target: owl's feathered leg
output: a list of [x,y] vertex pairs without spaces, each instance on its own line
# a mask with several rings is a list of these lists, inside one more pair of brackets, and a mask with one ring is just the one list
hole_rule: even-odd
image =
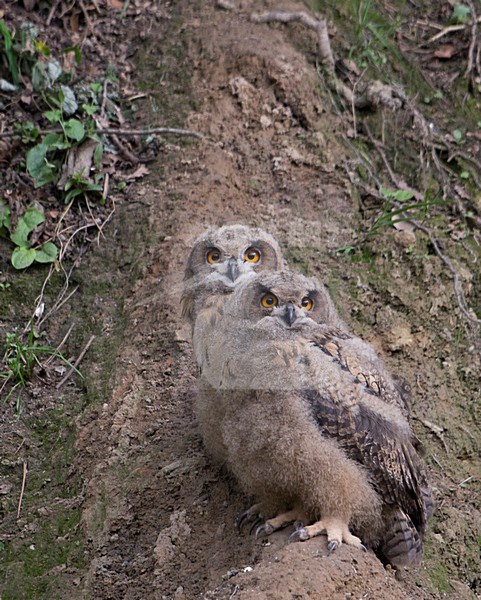
[[257,538],[261,536],[268,536],[277,530],[285,527],[293,522],[297,522],[301,523],[307,520],[306,514],[296,508],[280,514],[273,518],[268,520],[257,528],[255,534]]
[[325,518],[309,526],[301,527],[297,528],[295,532],[289,537],[289,542],[301,541],[305,541],[322,533],[326,532],[328,540],[328,554],[330,554],[338,548],[343,543],[353,546],[366,552],[366,548],[359,538],[351,534],[347,524],[343,520],[336,518]]

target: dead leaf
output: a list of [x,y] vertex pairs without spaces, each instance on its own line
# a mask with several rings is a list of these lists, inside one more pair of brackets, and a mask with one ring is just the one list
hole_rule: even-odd
[[30,12],[31,11],[32,11],[36,4],[37,0],[23,0],[24,5],[26,10]]
[[93,158],[93,154],[97,146],[97,142],[94,140],[88,139],[79,146],[70,149],[66,160],[62,170],[62,174],[57,186],[58,189],[64,189],[64,186],[74,173],[81,173],[83,178],[88,178],[89,176]]
[[455,51],[455,47],[451,44],[444,44],[446,45],[439,46],[434,52],[434,56],[438,58],[442,58],[447,59],[451,58],[454,55]]
[[134,172],[126,176],[125,180],[130,181],[141,178],[151,173],[150,172],[144,165],[140,165]]
[[119,0],[107,0],[107,4],[111,7],[115,9],[120,10],[123,8],[124,4],[125,3]]

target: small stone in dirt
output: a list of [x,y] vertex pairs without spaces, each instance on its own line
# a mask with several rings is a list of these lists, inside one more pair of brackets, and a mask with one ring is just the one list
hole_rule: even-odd
[[9,483],[1,483],[0,486],[0,495],[4,495],[8,494],[12,490],[13,484]]

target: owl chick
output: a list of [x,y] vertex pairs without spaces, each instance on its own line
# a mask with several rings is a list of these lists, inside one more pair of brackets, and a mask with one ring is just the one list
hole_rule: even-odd
[[[284,261],[280,247],[276,240],[262,229],[237,224],[220,227],[211,227],[195,241],[187,261],[184,277],[184,289],[181,303],[183,315],[192,327],[194,352],[198,365],[209,361],[209,347],[205,342],[221,317],[225,300],[239,282],[255,275],[257,271],[282,269]],[[225,462],[225,451],[219,426],[223,410],[221,398],[202,376],[199,381],[195,408],[200,431],[207,451],[219,463]]]
[[343,542],[362,548],[361,540],[351,530],[394,566],[418,563],[422,554],[422,539],[431,510],[430,495],[423,464],[414,447],[410,427],[399,408],[386,402],[366,384],[341,365],[335,357],[321,349],[316,341],[326,328],[313,320],[321,294],[316,288],[316,282],[290,272],[264,273],[239,285],[226,303],[223,317],[209,340],[211,360],[202,366],[203,376],[223,397],[225,412],[222,418],[221,429],[228,456],[228,465],[246,492],[255,496],[259,502],[253,509],[272,516],[256,532],[267,534],[294,521],[311,524],[298,527],[290,540],[306,540],[326,530],[329,550],[333,550]]

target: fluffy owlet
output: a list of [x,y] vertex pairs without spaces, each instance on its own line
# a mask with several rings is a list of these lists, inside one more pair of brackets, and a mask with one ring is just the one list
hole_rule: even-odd
[[266,534],[295,521],[302,523],[290,537],[294,540],[305,540],[326,530],[331,551],[343,542],[362,548],[361,541],[374,548],[383,559],[395,566],[418,563],[422,555],[422,540],[432,507],[424,466],[416,450],[410,426],[399,407],[384,400],[379,391],[355,375],[338,359],[319,345],[327,328],[313,320],[323,296],[316,287],[316,281],[282,270],[276,273],[263,273],[240,284],[226,302],[223,315],[205,343],[209,348],[209,360],[202,364],[202,375],[222,398],[224,409],[220,425],[228,465],[246,492],[256,497],[258,503],[249,513],[261,512],[269,518],[257,531]]
[[[211,227],[196,240],[190,252],[185,269],[182,308],[183,315],[192,327],[194,351],[198,365],[208,360],[208,345],[204,344],[222,315],[225,300],[239,283],[264,270],[278,270],[283,267],[284,261],[280,247],[276,240],[262,229],[237,224],[218,227]],[[220,463],[225,462],[225,451],[220,434],[219,425],[223,410],[221,400],[205,379],[201,377],[196,402],[196,413],[204,443],[210,455]]]

